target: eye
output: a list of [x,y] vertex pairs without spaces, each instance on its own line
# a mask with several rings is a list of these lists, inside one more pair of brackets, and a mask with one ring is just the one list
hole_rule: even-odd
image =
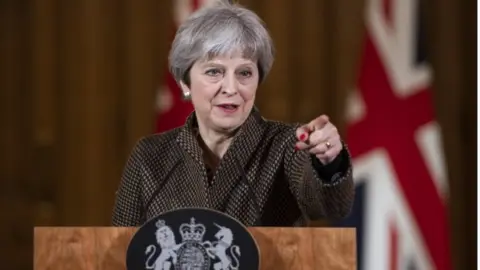
[[239,74],[244,77],[248,77],[252,76],[252,72],[249,70],[242,70],[244,71],[240,71]]
[[204,73],[207,75],[215,77],[216,76],[220,75],[222,73],[220,69],[214,68],[208,70]]

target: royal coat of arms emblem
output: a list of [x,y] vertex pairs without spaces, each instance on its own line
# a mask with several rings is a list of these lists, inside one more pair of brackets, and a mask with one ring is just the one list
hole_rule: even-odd
[[[127,253],[127,269],[181,270],[230,270],[247,269],[251,270],[258,269],[259,261],[259,255],[257,245],[246,229],[236,220],[221,213],[206,209],[184,209],[168,212],[166,216],[161,215],[140,228],[132,240]],[[143,249],[143,256],[140,255],[139,249]],[[139,269],[141,260],[143,264]]]

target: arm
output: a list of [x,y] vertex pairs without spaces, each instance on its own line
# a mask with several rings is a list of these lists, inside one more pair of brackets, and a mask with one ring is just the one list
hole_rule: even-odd
[[133,150],[125,166],[117,192],[113,210],[112,223],[113,226],[137,226],[141,225],[143,221],[141,215],[143,207],[141,195],[141,184],[144,174],[144,166],[142,151],[142,141],[139,141]]
[[352,174],[352,167],[350,155],[346,146],[343,142],[343,148],[339,155],[330,164],[324,165],[313,155],[306,150],[295,150],[295,144],[297,139],[293,133],[289,138],[284,157],[285,173],[290,184],[290,188],[297,199],[298,203],[302,210],[310,219],[329,218],[343,218],[349,214],[353,204],[354,194],[354,186]]

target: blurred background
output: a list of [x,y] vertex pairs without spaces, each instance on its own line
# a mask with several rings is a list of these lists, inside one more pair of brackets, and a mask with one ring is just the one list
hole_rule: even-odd
[[[396,181],[401,184],[387,191],[399,197],[398,208],[409,209],[408,230],[399,225],[394,239],[377,235],[381,241],[371,241],[364,217],[369,210],[362,202],[370,200],[367,205],[382,204],[376,196],[359,190],[353,216],[346,221],[315,221],[312,226],[356,226],[360,238],[359,251],[360,269],[383,269],[377,265],[369,267],[373,250],[385,249],[391,262],[395,257],[402,261],[384,269],[474,269],[476,254],[477,127],[476,54],[476,1],[363,0],[359,1],[335,0],[242,0],[238,3],[256,11],[269,27],[277,49],[273,70],[258,92],[257,105],[267,118],[292,122],[306,122],[323,113],[328,114],[352,148],[354,158],[362,159],[364,153],[377,147],[396,157],[389,161],[396,177],[382,181]],[[179,99],[179,93],[167,73],[167,54],[177,24],[196,8],[206,3],[200,0],[79,0],[71,1],[49,0],[0,0],[0,7],[0,191],[0,258],[2,269],[32,269],[32,226],[108,226],[116,190],[124,164],[134,144],[139,138],[181,124],[191,108]],[[386,132],[385,127],[393,127],[400,131],[416,128],[421,123],[439,123],[441,133],[416,142],[418,147],[434,145],[429,151],[444,157],[444,167],[434,167],[424,174],[428,157],[402,145],[415,140],[404,132]],[[420,237],[414,242],[397,249],[393,243],[413,229]],[[420,100],[408,104],[405,92],[426,93]],[[377,169],[358,162],[359,172],[375,173]],[[370,111],[382,116],[363,124],[360,118],[368,116]],[[406,263],[408,251],[420,251],[412,264]],[[393,90],[397,94],[392,100],[384,93]],[[392,223],[402,219],[403,212],[398,212]],[[388,210],[395,212],[397,205],[395,200]],[[388,145],[381,143],[386,135],[390,138]],[[389,78],[390,87],[385,87],[383,78]],[[380,123],[391,116],[389,125]],[[362,141],[371,148],[362,150]],[[383,216],[373,217],[382,224]],[[392,106],[394,99],[403,104]]]

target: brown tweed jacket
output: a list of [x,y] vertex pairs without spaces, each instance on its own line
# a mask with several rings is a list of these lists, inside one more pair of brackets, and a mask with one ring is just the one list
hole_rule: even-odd
[[253,109],[251,114],[235,136],[230,146],[214,173],[213,181],[208,181],[207,170],[202,157],[202,151],[196,139],[194,130],[197,124],[193,112],[188,118],[185,125],[167,132],[148,136],[139,140],[127,162],[116,196],[113,212],[113,226],[139,226],[148,220],[163,212],[182,207],[206,207],[221,211],[235,218],[247,226],[304,226],[309,219],[328,218],[341,218],[348,214],[353,203],[354,189],[349,152],[346,146],[337,160],[329,167],[323,166],[306,151],[295,151],[295,131],[298,126],[263,119],[257,110]]

